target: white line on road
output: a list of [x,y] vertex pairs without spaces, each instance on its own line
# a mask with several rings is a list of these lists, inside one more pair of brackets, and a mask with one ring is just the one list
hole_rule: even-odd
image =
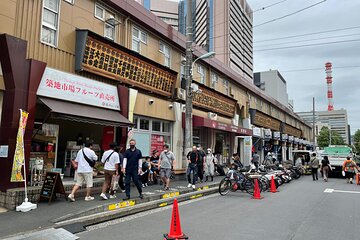
[[323,191],[326,193],[331,193],[335,192],[344,193],[352,193],[359,194],[360,192],[358,191],[352,191],[338,190],[328,188]]

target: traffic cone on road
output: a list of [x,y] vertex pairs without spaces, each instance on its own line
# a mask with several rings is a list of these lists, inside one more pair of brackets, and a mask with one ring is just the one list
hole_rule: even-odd
[[254,190],[253,199],[262,199],[261,195],[260,194],[260,190],[259,186],[258,181],[257,179],[254,179],[255,183],[254,184]]
[[178,209],[178,202],[176,198],[174,199],[172,215],[170,226],[170,230],[169,234],[164,234],[164,240],[173,240],[188,239],[188,237],[182,232],[180,220],[180,215]]
[[270,192],[274,193],[277,192],[276,186],[275,183],[274,176],[271,176],[270,191]]

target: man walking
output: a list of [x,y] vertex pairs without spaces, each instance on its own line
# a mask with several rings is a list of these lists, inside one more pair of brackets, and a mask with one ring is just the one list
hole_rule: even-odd
[[[187,175],[188,179],[188,186],[189,188],[192,187],[194,191],[195,189],[195,183],[197,179],[198,166],[197,161],[199,161],[199,155],[196,146],[192,146],[192,151],[188,153],[187,157],[188,161]],[[192,178],[191,180],[191,176],[192,174]]]
[[311,159],[310,160],[310,164],[312,169],[312,173],[313,181],[318,180],[318,175],[319,161],[316,157],[316,153],[312,153]]
[[173,167],[175,163],[175,157],[173,153],[169,150],[169,145],[165,144],[163,147],[164,149],[161,153],[159,159],[159,170],[160,176],[162,180],[164,186],[164,190],[169,190],[169,186],[171,173],[173,169]]
[[75,200],[75,194],[76,192],[82,185],[84,182],[86,185],[86,194],[85,201],[90,201],[95,199],[91,195],[91,189],[93,186],[93,168],[98,158],[98,157],[92,149],[93,143],[92,141],[88,141],[85,143],[85,147],[78,151],[75,161],[76,163],[77,161],[77,178],[76,183],[73,188],[71,193],[67,196],[73,203]]
[[342,169],[343,173],[343,174],[346,178],[348,183],[352,184],[353,183],[353,179],[355,174],[355,167],[359,172],[359,169],[355,162],[349,157],[347,157],[347,158],[343,163]]
[[206,155],[204,151],[203,151],[201,146],[198,146],[197,150],[198,152],[199,158],[197,162],[197,166],[198,168],[197,173],[201,183],[202,182],[203,182],[204,173],[204,169],[205,157]]
[[[107,200],[106,192],[111,185],[112,181],[114,175],[118,176],[119,172],[118,170],[120,162],[119,155],[116,151],[117,147],[116,143],[111,143],[109,146],[110,149],[104,152],[101,162],[104,163],[104,171],[105,179],[100,196],[103,200]],[[110,189],[110,197],[111,199],[116,198],[116,195],[114,195],[114,189]]]
[[122,170],[125,175],[125,187],[126,197],[122,200],[129,200],[130,198],[130,185],[131,179],[132,179],[137,188],[138,192],[139,192],[139,196],[141,199],[143,198],[141,184],[138,175],[140,175],[142,171],[142,154],[140,150],[136,148],[136,141],[133,139],[129,140],[130,148],[125,151]]

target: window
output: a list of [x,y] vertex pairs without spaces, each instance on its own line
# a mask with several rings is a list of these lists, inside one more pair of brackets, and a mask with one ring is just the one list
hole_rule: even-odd
[[137,129],[138,127],[138,117],[136,116],[134,116],[134,120],[133,121],[134,127],[132,128]]
[[97,4],[95,4],[95,17],[101,20],[105,20],[105,9],[101,6]]
[[212,73],[211,78],[211,88],[215,88],[216,84],[218,81],[218,76],[214,73]]
[[149,121],[150,120],[141,118],[140,121],[140,129],[145,130],[149,130]]
[[147,44],[147,33],[143,31],[136,27],[133,27],[132,36],[132,50],[137,51],[135,52],[140,52],[140,42]]
[[228,80],[225,80],[224,78],[223,83],[225,91],[225,94],[228,95],[229,95],[229,84]]
[[109,39],[112,40],[116,39],[115,38],[115,26],[111,25],[112,24],[105,23],[105,31],[104,36]]
[[169,133],[170,131],[170,122],[162,122],[163,126],[162,127],[162,132],[166,132]]
[[152,131],[159,131],[160,133],[161,129],[161,123],[162,122],[158,121],[153,120],[152,123]]
[[164,54],[165,59],[164,60],[164,65],[168,67],[170,67],[170,47],[165,44],[162,42],[160,42],[160,52]]
[[203,66],[198,64],[197,69],[198,72],[200,76],[200,83],[205,84],[205,73],[204,68]]
[[60,20],[58,19],[59,13],[59,0],[44,0],[43,3],[43,10],[42,23],[41,36],[41,40],[42,42],[53,46],[57,46],[58,21]]

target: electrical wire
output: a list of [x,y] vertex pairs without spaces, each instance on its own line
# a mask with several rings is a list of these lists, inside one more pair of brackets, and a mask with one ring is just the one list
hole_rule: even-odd
[[286,1],[288,0],[283,0],[278,2],[277,2],[266,6],[258,9],[254,11],[251,12],[254,13],[259,11],[264,10],[270,7],[277,5]]
[[265,25],[266,24],[279,20],[280,20],[287,17],[294,15],[298,13],[306,10],[310,8],[314,7],[327,1],[328,0],[323,0],[321,1],[316,3],[299,10],[289,14],[287,14],[283,16],[276,18],[273,19],[259,24],[254,26],[253,27],[253,28]]
[[258,41],[254,41],[254,43],[264,42],[268,41],[279,40],[283,39],[294,38],[299,37],[312,35],[326,33],[340,31],[348,30],[353,29],[360,28],[360,26],[356,26],[352,27],[342,28],[336,29],[323,31],[317,32],[307,33],[298,35],[294,35],[283,37],[268,39]]
[[[285,70],[281,70],[281,72],[296,72],[309,71],[322,70],[326,70],[323,68],[306,68],[308,69],[304,68],[306,69],[299,69]],[[349,68],[360,68],[360,64],[359,66],[344,66],[336,67],[332,67],[332,69],[336,69]]]

